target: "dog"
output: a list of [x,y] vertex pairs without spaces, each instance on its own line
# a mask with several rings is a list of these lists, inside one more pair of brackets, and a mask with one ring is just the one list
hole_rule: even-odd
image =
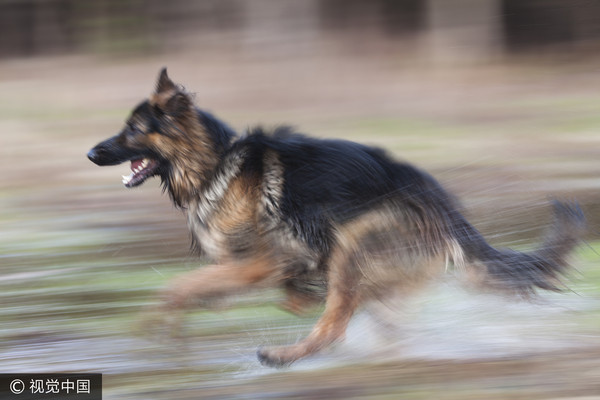
[[466,271],[472,280],[485,287],[529,297],[537,288],[560,291],[561,279],[567,268],[567,256],[577,245],[585,226],[584,214],[576,203],[553,201],[554,221],[542,244],[537,250],[527,253],[492,247],[463,216],[456,201],[431,175],[407,163],[397,161],[380,149],[344,140],[309,138],[285,126],[268,131],[259,127],[240,135],[211,114],[196,107],[190,94],[172,81],[163,68],[153,94],[135,108],[121,132],[95,146],[88,154],[89,160],[101,166],[130,162],[132,173],[122,179],[127,188],[139,186],[150,177],[158,176],[175,205],[185,212],[194,245],[215,262],[175,279],[163,293],[164,312],[183,310],[195,303],[251,289],[270,287],[282,288],[286,296],[284,308],[297,314],[324,300],[325,307],[322,315],[308,336],[296,344],[258,348],[258,359],[266,366],[284,366],[315,353],[343,338],[349,321],[357,309],[368,300],[384,300],[392,291],[407,290],[444,272],[449,264]]

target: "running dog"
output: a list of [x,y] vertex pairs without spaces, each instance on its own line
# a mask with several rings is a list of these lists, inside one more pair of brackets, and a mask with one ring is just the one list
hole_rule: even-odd
[[576,246],[584,228],[584,218],[578,204],[554,202],[554,222],[541,247],[529,253],[493,248],[461,214],[455,201],[432,176],[406,163],[396,161],[382,150],[348,141],[309,138],[285,127],[267,131],[259,127],[239,136],[223,122],[195,106],[189,93],[174,83],[163,68],[153,94],[134,109],[121,132],[95,146],[88,154],[90,160],[101,166],[130,162],[132,173],[122,179],[127,188],[139,186],[150,177],[158,176],[175,205],[185,212],[194,243],[214,262],[174,280],[165,291],[163,309],[167,312],[182,310],[196,302],[256,288],[281,287],[286,295],[285,308],[297,313],[320,301],[325,300],[324,312],[309,335],[294,345],[259,348],[258,357],[264,365],[283,366],[314,353],[343,338],[348,323],[357,308],[368,299],[385,299],[391,291],[411,288],[443,272],[449,263],[468,272],[480,285],[522,295],[532,294],[536,288],[559,291],[560,278],[567,266],[566,256]]

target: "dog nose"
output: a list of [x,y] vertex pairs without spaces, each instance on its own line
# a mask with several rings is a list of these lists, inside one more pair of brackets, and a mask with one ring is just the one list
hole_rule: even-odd
[[96,163],[97,157],[98,156],[97,151],[93,147],[87,154],[88,159],[93,162]]

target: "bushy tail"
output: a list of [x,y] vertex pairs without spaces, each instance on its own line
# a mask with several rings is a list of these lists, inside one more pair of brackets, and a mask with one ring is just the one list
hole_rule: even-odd
[[568,267],[567,256],[577,245],[585,229],[585,219],[582,211],[577,203],[564,203],[553,200],[554,221],[541,246],[533,252],[525,253],[507,249],[497,249],[490,246],[476,230],[465,220],[457,232],[458,240],[466,257],[467,263],[479,267],[476,272],[483,284],[494,288],[517,293],[526,296],[532,294],[536,288],[555,291],[559,291],[561,284],[560,278]]

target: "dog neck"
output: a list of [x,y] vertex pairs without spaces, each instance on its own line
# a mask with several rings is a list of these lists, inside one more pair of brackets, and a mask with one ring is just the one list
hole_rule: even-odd
[[214,168],[208,167],[205,162],[197,162],[197,160],[188,159],[181,161],[173,161],[165,179],[163,177],[163,185],[168,192],[173,202],[179,207],[185,207],[198,196]]
[[209,180],[205,182],[200,186],[200,190],[196,193],[194,197],[189,199],[188,203],[188,217],[198,221],[203,224],[210,218],[214,210],[218,207],[219,203],[227,191],[230,183],[241,172],[246,154],[243,150],[229,153],[223,158]]
[[186,138],[188,142],[172,160],[169,170],[163,176],[163,185],[176,205],[183,208],[193,208],[197,202],[203,203],[203,199],[211,199],[226,189],[230,179],[239,172],[243,158],[242,153],[231,154],[229,151],[236,135],[227,126],[210,115],[199,111],[198,118],[192,126],[188,126]]

